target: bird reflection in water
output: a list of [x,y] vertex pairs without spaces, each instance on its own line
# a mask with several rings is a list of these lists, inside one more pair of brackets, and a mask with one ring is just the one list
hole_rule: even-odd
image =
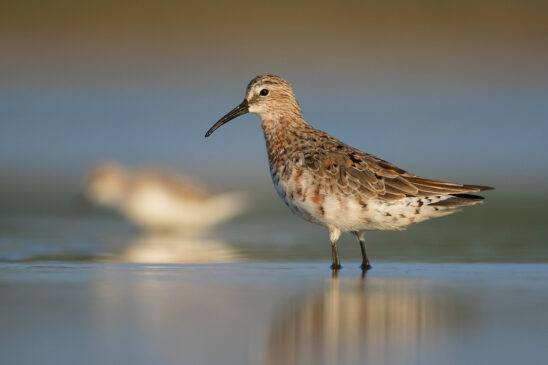
[[381,278],[338,278],[336,271],[323,294],[309,296],[286,307],[284,311],[272,321],[267,354],[269,364],[347,364],[420,363],[438,361],[454,337],[472,328],[477,316],[459,300],[458,296],[439,288],[427,281],[417,279]]
[[188,236],[171,232],[148,232],[140,235],[129,241],[127,245],[119,255],[119,259],[124,262],[141,263],[215,263],[238,262],[246,261],[245,255],[236,248],[224,242],[217,240],[198,237]]

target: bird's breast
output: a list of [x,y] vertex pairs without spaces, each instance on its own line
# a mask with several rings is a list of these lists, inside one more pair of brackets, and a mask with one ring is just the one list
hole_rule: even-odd
[[310,169],[310,163],[305,160],[305,155],[302,151],[310,150],[306,140],[297,137],[297,131],[290,132],[286,129],[280,128],[268,128],[263,125],[271,175],[276,191],[292,212],[311,222],[326,226],[334,226],[346,230],[358,227],[363,223],[366,212],[359,199],[346,195],[334,188],[333,182],[314,169]]
[[355,230],[363,225],[367,218],[368,210],[359,199],[352,196],[346,196],[329,192],[329,187],[311,171],[305,167],[295,165],[277,169],[271,169],[272,179],[277,192],[285,203],[294,213],[311,222],[325,226],[334,226],[346,230]]

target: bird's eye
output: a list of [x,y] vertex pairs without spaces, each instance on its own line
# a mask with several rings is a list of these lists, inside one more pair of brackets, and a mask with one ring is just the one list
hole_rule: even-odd
[[260,95],[263,96],[264,96],[268,95],[269,91],[268,89],[263,89],[260,91]]

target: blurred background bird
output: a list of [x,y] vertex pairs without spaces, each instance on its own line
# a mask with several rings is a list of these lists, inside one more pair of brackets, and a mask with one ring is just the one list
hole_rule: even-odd
[[117,212],[131,222],[142,228],[149,230],[192,231],[208,228],[245,212],[249,205],[249,199],[244,193],[234,192],[215,194],[210,194],[202,187],[191,181],[187,178],[170,172],[161,172],[151,168],[131,169],[125,167],[117,163],[110,162],[99,164],[91,169],[85,178],[83,189],[83,195],[87,201]]

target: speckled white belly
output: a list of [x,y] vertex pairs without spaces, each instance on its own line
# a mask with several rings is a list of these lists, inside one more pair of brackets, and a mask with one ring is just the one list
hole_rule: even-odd
[[322,198],[315,201],[312,194],[317,188],[310,177],[304,172],[300,181],[300,186],[296,186],[293,179],[285,180],[278,178],[277,174],[272,175],[274,186],[279,195],[292,212],[311,222],[328,227],[335,227],[343,231],[390,230],[401,230],[411,225],[425,220],[450,214],[458,210],[453,207],[433,206],[428,205],[450,198],[450,196],[410,197],[396,201],[388,201],[373,199],[365,202],[365,206],[361,204],[360,199],[354,195],[322,194]]

